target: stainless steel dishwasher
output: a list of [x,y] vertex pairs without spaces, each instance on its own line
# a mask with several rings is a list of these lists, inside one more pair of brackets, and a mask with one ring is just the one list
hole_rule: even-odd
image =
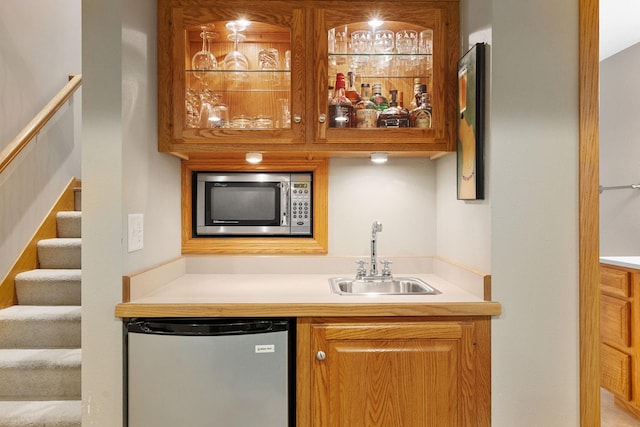
[[178,426],[201,427],[221,426],[228,427],[247,427],[251,426],[274,427],[295,426],[295,319],[164,318],[130,319],[125,325],[125,424],[131,427],[174,427]]

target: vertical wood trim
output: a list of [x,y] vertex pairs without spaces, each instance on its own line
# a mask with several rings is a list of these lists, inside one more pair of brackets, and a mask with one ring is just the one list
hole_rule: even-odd
[[127,303],[131,301],[131,280],[130,276],[123,276],[122,281],[122,301],[123,303]]
[[476,378],[475,390],[477,391],[477,399],[475,411],[477,420],[476,426],[491,426],[492,401],[491,384],[491,318],[479,318],[473,322],[474,337],[472,345],[475,349],[474,369]]
[[599,76],[599,7],[598,0],[580,0],[579,5],[579,309],[580,333],[580,427],[600,426],[600,396],[599,367],[600,363],[599,344],[599,326],[600,312],[598,286],[599,280],[599,195],[598,191],[599,175],[598,135],[599,131],[599,103],[598,98]]
[[484,299],[484,301],[492,301],[492,290],[491,275],[485,275],[483,278]]
[[311,348],[311,327],[312,319],[308,318],[298,318],[297,323],[296,378],[296,417],[298,426],[312,426],[311,399],[311,392],[312,386],[310,357],[309,352]]

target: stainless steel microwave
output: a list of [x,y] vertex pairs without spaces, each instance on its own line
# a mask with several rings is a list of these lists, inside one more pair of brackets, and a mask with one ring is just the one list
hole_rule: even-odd
[[313,172],[275,173],[249,172],[207,172],[199,171],[193,173],[193,221],[194,237],[215,236],[312,236],[313,224]]

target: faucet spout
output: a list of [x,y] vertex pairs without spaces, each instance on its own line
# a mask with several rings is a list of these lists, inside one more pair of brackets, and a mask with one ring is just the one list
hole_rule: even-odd
[[377,263],[377,233],[382,231],[382,224],[380,221],[376,221],[372,224],[371,247],[371,261],[370,259],[371,265],[370,276],[378,276]]

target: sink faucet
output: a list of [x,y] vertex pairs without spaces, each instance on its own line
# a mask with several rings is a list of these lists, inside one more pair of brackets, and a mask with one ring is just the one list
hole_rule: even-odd
[[370,261],[371,265],[370,274],[368,275],[365,267],[366,261],[362,260],[356,261],[358,265],[356,273],[356,280],[386,280],[392,278],[391,270],[389,267],[392,261],[382,260],[383,267],[382,272],[378,272],[377,259],[377,233],[382,231],[382,223],[378,221],[374,221],[372,225],[371,242],[371,256]]
[[378,221],[374,221],[372,225],[371,248],[371,261],[370,259],[371,265],[370,276],[378,276],[377,263],[377,233],[382,231],[382,223]]

